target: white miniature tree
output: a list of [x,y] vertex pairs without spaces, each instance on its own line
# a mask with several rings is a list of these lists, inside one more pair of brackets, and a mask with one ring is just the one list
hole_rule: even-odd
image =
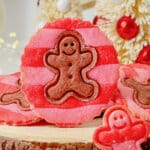
[[80,0],[39,0],[38,3],[39,1],[40,15],[40,19],[44,21],[52,21],[56,19],[69,17],[70,18],[81,18],[82,16],[82,6],[80,4]]
[[98,23],[98,24],[103,32],[104,31],[107,35],[112,41],[117,50],[119,55],[119,59],[121,63],[131,63],[135,61],[140,51],[141,51],[146,47],[150,48],[150,0],[97,0],[96,5],[96,15],[106,19],[100,19]]

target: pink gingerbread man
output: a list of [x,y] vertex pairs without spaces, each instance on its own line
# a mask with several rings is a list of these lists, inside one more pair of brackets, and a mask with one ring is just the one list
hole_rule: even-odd
[[99,148],[105,150],[141,150],[140,144],[148,137],[148,128],[144,121],[133,121],[133,119],[128,111],[124,106],[121,106],[117,105],[119,106],[114,106],[108,109],[105,114],[104,117],[104,126],[98,128],[95,132],[93,138],[95,145]]

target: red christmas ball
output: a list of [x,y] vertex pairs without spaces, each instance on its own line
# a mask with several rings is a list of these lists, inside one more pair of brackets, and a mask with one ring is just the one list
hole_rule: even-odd
[[150,65],[150,45],[144,47],[143,48],[140,52],[135,62],[138,63],[146,64]]
[[131,18],[131,16],[124,16],[120,18],[117,23],[116,29],[120,37],[126,40],[129,40],[137,36],[137,35],[139,31],[139,26],[136,24],[135,19]]

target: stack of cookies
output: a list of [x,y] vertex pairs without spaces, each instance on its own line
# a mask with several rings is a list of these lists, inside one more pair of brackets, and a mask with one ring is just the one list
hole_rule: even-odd
[[[122,65],[118,63],[117,53],[113,45],[101,30],[96,26],[89,22],[76,19],[71,19],[67,18],[62,20],[57,20],[51,23],[47,23],[44,27],[38,30],[31,38],[25,48],[21,60],[20,72],[9,75],[0,76],[0,138],[0,145],[2,150],[15,149],[21,150],[26,149],[40,150],[45,149],[92,149],[112,149],[116,150],[123,149],[125,150],[130,149],[142,149],[140,144],[147,140],[149,132],[147,123],[150,119],[149,115],[150,111],[150,67],[145,64],[138,64]],[[103,119],[98,118],[106,110]],[[142,134],[137,134],[139,132]]]

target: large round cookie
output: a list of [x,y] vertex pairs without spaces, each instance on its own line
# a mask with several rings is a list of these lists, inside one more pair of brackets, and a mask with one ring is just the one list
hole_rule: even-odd
[[60,20],[47,24],[34,34],[25,48],[22,58],[21,70],[22,82],[22,89],[25,93],[28,99],[33,106],[35,111],[39,117],[44,118],[47,122],[57,124],[55,125],[69,127],[91,120],[109,106],[113,104],[112,97],[116,89],[116,84],[118,77],[118,66],[119,68],[116,52],[112,44],[100,30],[97,26],[95,26],[88,22],[79,20],[63,19],[65,20]]

